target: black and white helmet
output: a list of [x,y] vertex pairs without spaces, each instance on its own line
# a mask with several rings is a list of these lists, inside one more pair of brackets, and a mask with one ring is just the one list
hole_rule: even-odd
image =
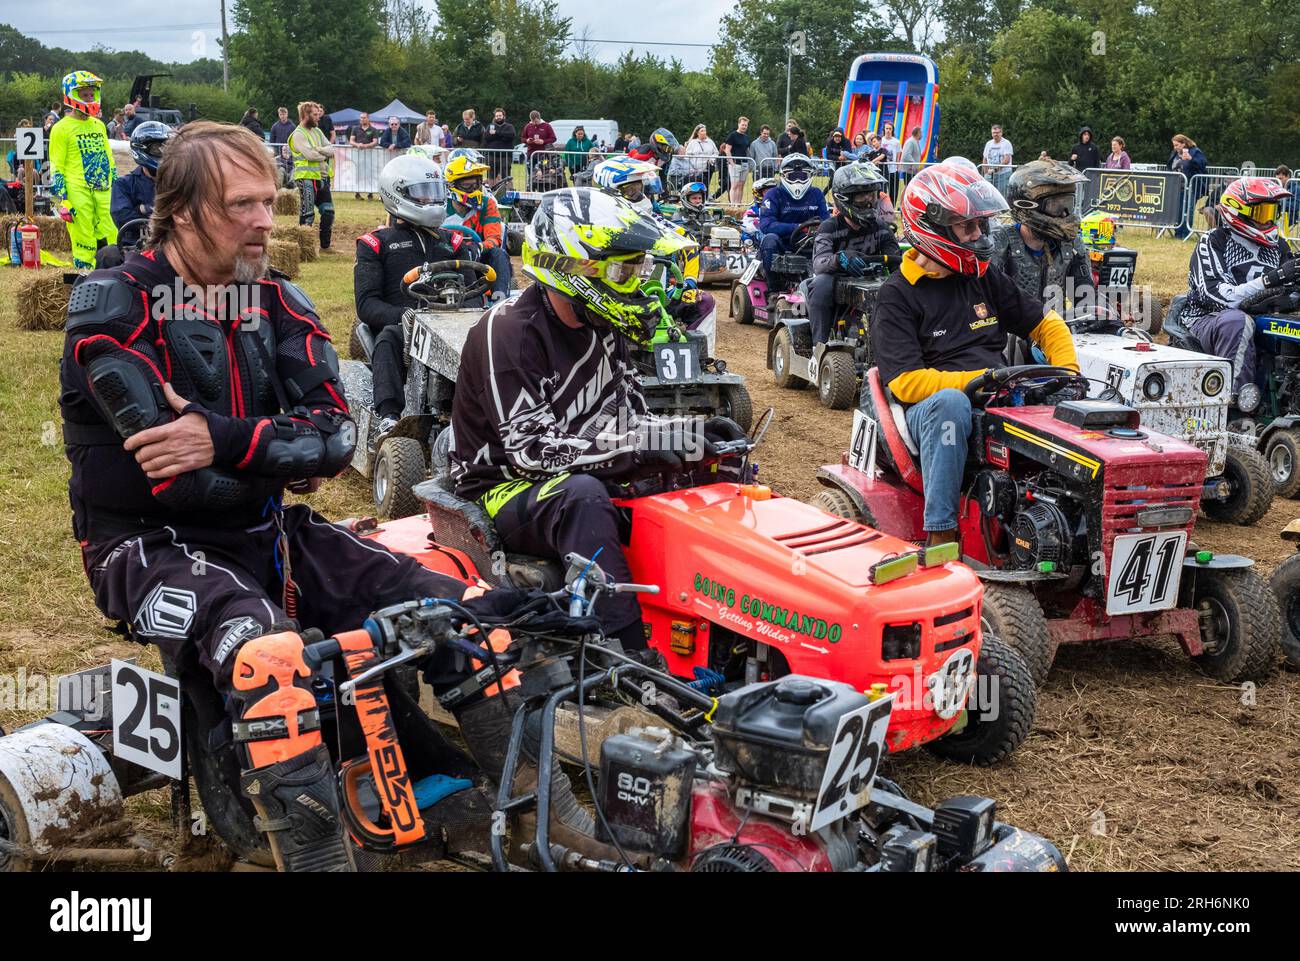
[[379,193],[384,206],[392,216],[429,230],[435,230],[441,225],[446,215],[447,188],[438,166],[425,156],[408,154],[393,159],[382,170],[379,179]]
[[800,153],[793,153],[786,156],[780,164],[779,175],[783,188],[795,199],[801,199],[810,187],[814,170],[814,166],[809,157]]

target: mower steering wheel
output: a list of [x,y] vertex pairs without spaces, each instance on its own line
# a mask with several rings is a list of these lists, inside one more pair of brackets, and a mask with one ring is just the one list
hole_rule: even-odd
[[1249,314],[1282,313],[1294,313],[1300,310],[1300,289],[1293,287],[1284,287],[1279,290],[1267,289],[1252,297],[1248,298],[1239,305],[1239,309]]
[[797,226],[790,234],[789,248],[793,251],[797,251],[810,242],[822,222],[816,218],[812,218]]
[[123,244],[119,242],[118,248],[121,253],[138,252],[143,249],[148,236],[149,218],[134,218],[121,226],[118,230],[119,237],[131,229],[136,229],[136,241],[132,244]]
[[1086,396],[1087,381],[1075,372],[1063,367],[1047,365],[1023,365],[1011,367],[990,369],[967,384],[964,390],[973,407],[986,408],[993,400],[1003,397],[1017,389],[1052,393],[1072,384],[1081,386]]
[[[468,301],[484,294],[496,278],[496,271],[487,264],[469,260],[450,260],[423,264],[408,271],[403,280],[410,295],[418,299],[439,306],[461,307]],[[478,279],[467,286],[462,273],[463,269],[478,274]]]

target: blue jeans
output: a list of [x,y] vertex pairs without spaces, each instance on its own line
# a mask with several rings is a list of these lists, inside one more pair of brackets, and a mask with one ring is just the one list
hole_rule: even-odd
[[512,268],[509,256],[503,246],[495,246],[485,251],[481,258],[482,262],[493,268],[497,277],[491,286],[492,293],[502,292],[508,296],[509,295],[512,278]]
[[905,415],[908,429],[920,452],[919,461],[924,491],[924,530],[928,532],[953,530],[958,527],[958,512],[962,481],[972,424],[971,404],[964,392],[954,389],[943,389],[907,409]]

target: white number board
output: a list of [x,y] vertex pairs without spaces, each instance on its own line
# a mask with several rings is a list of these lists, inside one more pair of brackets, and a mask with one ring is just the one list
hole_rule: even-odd
[[140,667],[130,662],[113,659],[111,663],[113,723],[113,749],[115,756],[169,777],[179,779],[182,773],[181,696],[179,682],[175,679]]

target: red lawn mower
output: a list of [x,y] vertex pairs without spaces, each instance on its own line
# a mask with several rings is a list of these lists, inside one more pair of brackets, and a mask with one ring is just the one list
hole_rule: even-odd
[[[1060,644],[1173,635],[1209,676],[1228,681],[1260,680],[1270,675],[1280,659],[1280,622],[1277,604],[1249,558],[1199,550],[1191,538],[1208,458],[1188,443],[1142,429],[1137,410],[1094,400],[1067,400],[1048,407],[1041,400],[1064,388],[1087,388],[1083,378],[1062,368],[1031,365],[992,370],[967,385],[974,418],[959,514],[960,552],[985,584],[982,623],[1020,652],[1041,684]],[[908,431],[902,408],[872,368],[855,418],[853,451],[817,473],[825,488],[813,502],[833,513],[878,527],[906,540],[923,540],[923,490],[916,445]]]

